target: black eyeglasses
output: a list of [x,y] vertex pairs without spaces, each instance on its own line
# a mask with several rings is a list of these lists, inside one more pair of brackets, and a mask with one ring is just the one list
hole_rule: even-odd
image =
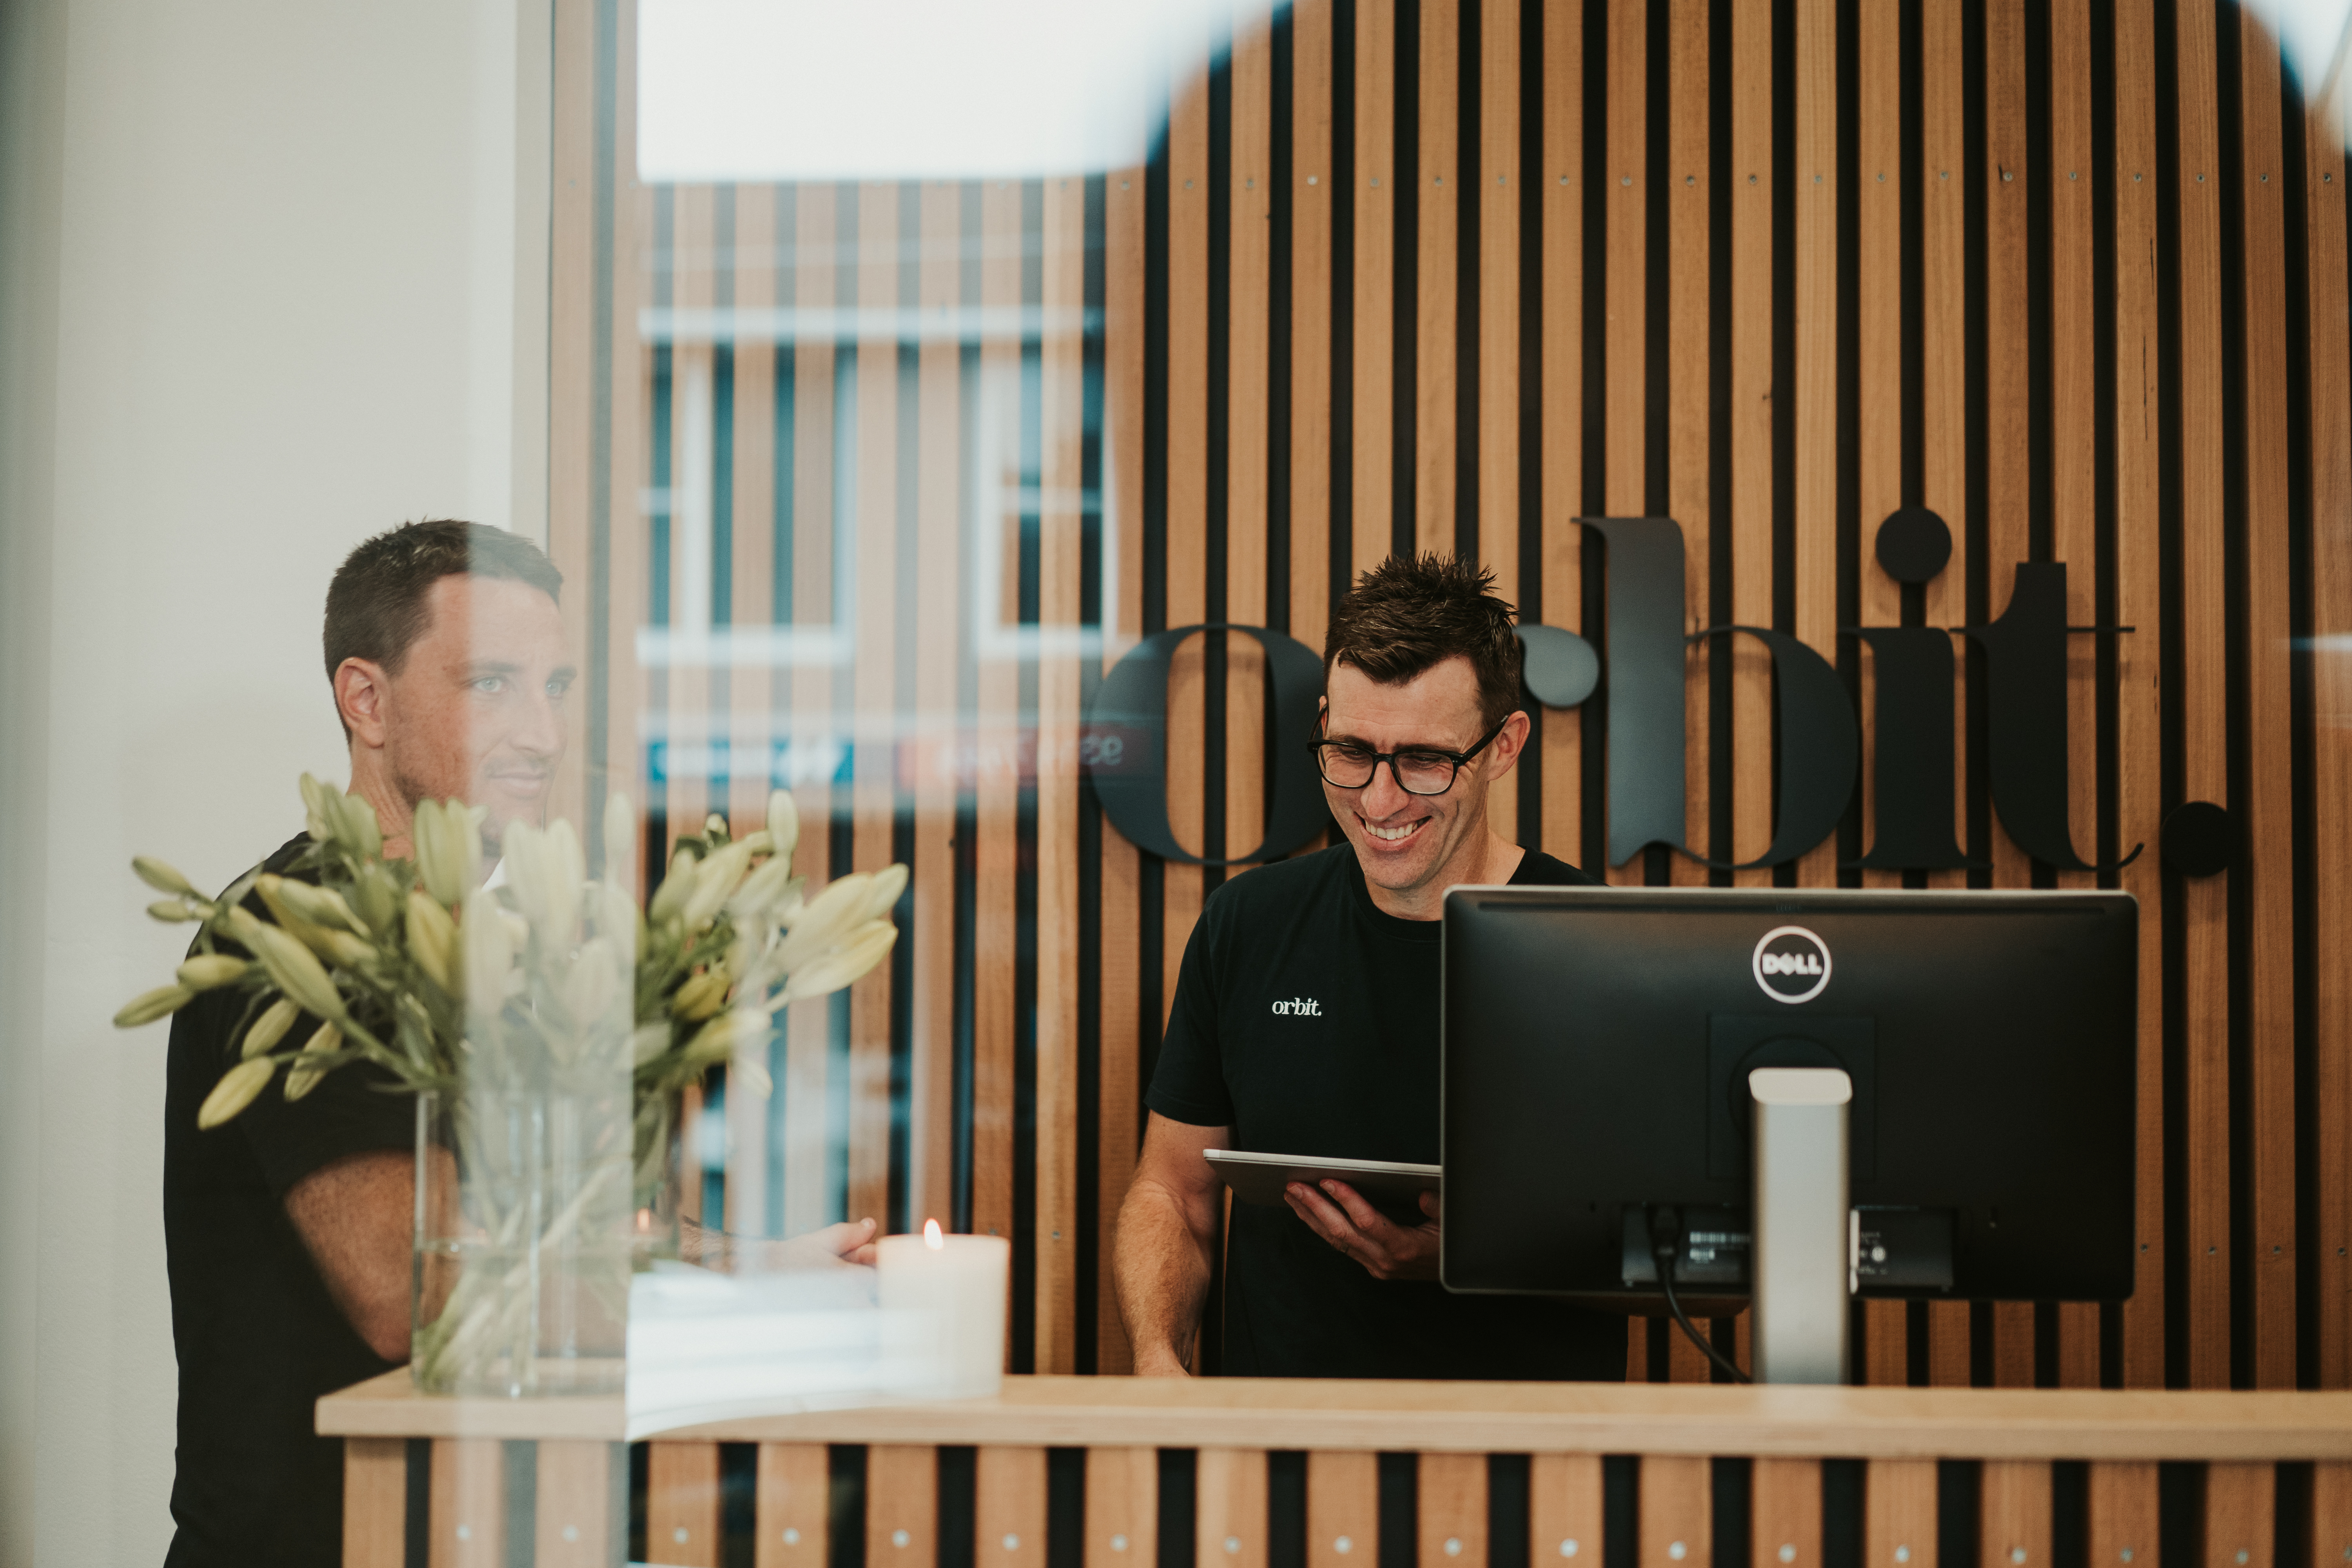
[[1369,787],[1381,763],[1386,763],[1401,789],[1412,795],[1440,795],[1449,791],[1460,768],[1471,761],[1498,735],[1507,722],[1507,717],[1465,751],[1456,752],[1424,747],[1402,749],[1393,752],[1379,752],[1355,742],[1318,740],[1309,742],[1323,779],[1336,787],[1350,789]]

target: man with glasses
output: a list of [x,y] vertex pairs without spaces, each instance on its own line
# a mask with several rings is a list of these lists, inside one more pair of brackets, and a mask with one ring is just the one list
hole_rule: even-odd
[[[1490,787],[1513,768],[1529,734],[1512,611],[1473,563],[1399,556],[1367,573],[1333,615],[1325,648],[1326,694],[1311,747],[1344,845],[1247,871],[1212,895],[1188,942],[1163,1047],[1146,1099],[1150,1117],[1138,1172],[1120,1211],[1114,1258],[1118,1291],[1139,1374],[1185,1375],[1208,1290],[1223,1194],[1202,1151],[1227,1148],[1323,1158],[1434,1163],[1439,1159],[1439,923],[1445,889],[1459,884],[1564,885],[1590,880],[1572,866],[1501,837],[1486,817]],[[1449,1296],[1437,1282],[1440,1222],[1436,1199],[1424,1194],[1420,1215],[1392,1218],[1337,1181],[1287,1188],[1287,1210],[1235,1205],[1226,1256],[1223,1369],[1233,1375],[1622,1379],[1624,1321],[1530,1298]]]

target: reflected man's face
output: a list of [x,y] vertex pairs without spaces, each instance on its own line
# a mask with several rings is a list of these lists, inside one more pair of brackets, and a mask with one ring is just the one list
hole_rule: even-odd
[[423,799],[456,799],[488,809],[482,831],[487,843],[499,843],[508,822],[542,822],[556,766],[568,743],[565,696],[575,677],[556,603],[543,591],[517,580],[457,575],[441,577],[428,593],[428,625],[384,684],[384,744],[391,778],[411,809]]

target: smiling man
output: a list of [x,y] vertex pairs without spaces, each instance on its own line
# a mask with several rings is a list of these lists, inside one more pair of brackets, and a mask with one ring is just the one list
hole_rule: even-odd
[[[223,1128],[198,1131],[196,1109],[226,1067],[239,997],[226,987],[183,1009],[173,1021],[168,1069],[163,1209],[180,1379],[172,1568],[217,1564],[331,1565],[341,1560],[340,1446],[313,1435],[315,1399],[407,1360],[414,1191],[414,1101],[364,1063],[328,1075],[299,1103],[270,1091]],[[494,845],[511,822],[541,822],[566,737],[564,700],[573,677],[557,606],[562,577],[535,544],[492,528],[441,520],[404,525],[361,543],[333,578],[324,612],[324,665],[349,746],[352,790],[373,805],[391,854],[406,855],[415,808],[425,798],[467,800],[487,808],[484,834]],[[282,871],[309,842],[298,836],[264,863]]]
[[[1326,693],[1313,748],[1329,806],[1348,842],[1234,878],[1211,896],[1188,943],[1163,1047],[1146,1099],[1150,1115],[1139,1167],[1119,1215],[1114,1254],[1118,1295],[1140,1374],[1185,1374],[1206,1298],[1222,1191],[1202,1152],[1219,1147],[1312,1157],[1435,1163],[1439,1157],[1439,923],[1445,889],[1459,884],[1561,885],[1589,881],[1575,867],[1502,838],[1486,816],[1490,788],[1514,767],[1528,736],[1512,611],[1474,563],[1399,556],[1365,574],[1331,618],[1325,653]],[[1426,1195],[1419,1216],[1390,1217],[1337,1182],[1288,1188],[1288,1210],[1235,1205],[1226,1258],[1223,1372],[1246,1376],[1622,1379],[1625,1322],[1534,1299],[1449,1296],[1437,1282],[1440,1215]]]

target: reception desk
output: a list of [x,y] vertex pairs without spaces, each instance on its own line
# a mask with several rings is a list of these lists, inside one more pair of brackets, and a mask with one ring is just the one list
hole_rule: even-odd
[[[838,1531],[861,1531],[866,1568],[1045,1568],[1049,1531],[1088,1568],[1156,1568],[1161,1542],[1192,1540],[1196,1563],[1268,1568],[1270,1468],[1304,1486],[1305,1561],[1312,1568],[1376,1568],[1381,1553],[1381,1455],[1415,1454],[1413,1527],[1423,1568],[1472,1568],[1489,1560],[1489,1529],[1502,1514],[1497,1556],[1602,1568],[1605,1456],[1625,1456],[1611,1530],[1627,1533],[1638,1568],[1696,1568],[1714,1560],[1716,1458],[1745,1458],[1748,1559],[1759,1568],[1819,1568],[1824,1558],[1824,1460],[1860,1495],[1860,1568],[1978,1568],[1937,1559],[1938,1546],[1973,1540],[1983,1568],[2034,1568],[2052,1560],[2058,1516],[2081,1522],[2067,1556],[2084,1568],[2155,1568],[2159,1533],[2159,1462],[2188,1462],[2167,1493],[2192,1485],[2190,1528],[2201,1568],[2273,1568],[2275,1539],[2308,1541],[2315,1563],[2352,1561],[2352,1394],[1457,1384],[1009,1376],[999,1398],[735,1421],[667,1433],[646,1446],[645,1561],[717,1568],[726,1529],[751,1535],[759,1568],[828,1568]],[[397,1372],[321,1400],[319,1429],[346,1441],[348,1568],[401,1568],[411,1527],[425,1531],[435,1568],[568,1568],[624,1561],[631,1486],[620,1401],[425,1398]],[[1527,1519],[1489,1507],[1489,1455],[1524,1479]],[[1162,1520],[1163,1450],[1192,1494],[1189,1519]],[[2310,1463],[2283,1493],[2309,1515],[2281,1533],[2274,1512],[2280,1463]],[[722,1510],[721,1444],[742,1444],[732,1467],[751,1496]],[[2086,1461],[2068,1505],[2053,1502],[2053,1461]],[[943,1519],[973,1537],[940,1552]],[[1938,1482],[1938,1460],[1981,1461]]]

